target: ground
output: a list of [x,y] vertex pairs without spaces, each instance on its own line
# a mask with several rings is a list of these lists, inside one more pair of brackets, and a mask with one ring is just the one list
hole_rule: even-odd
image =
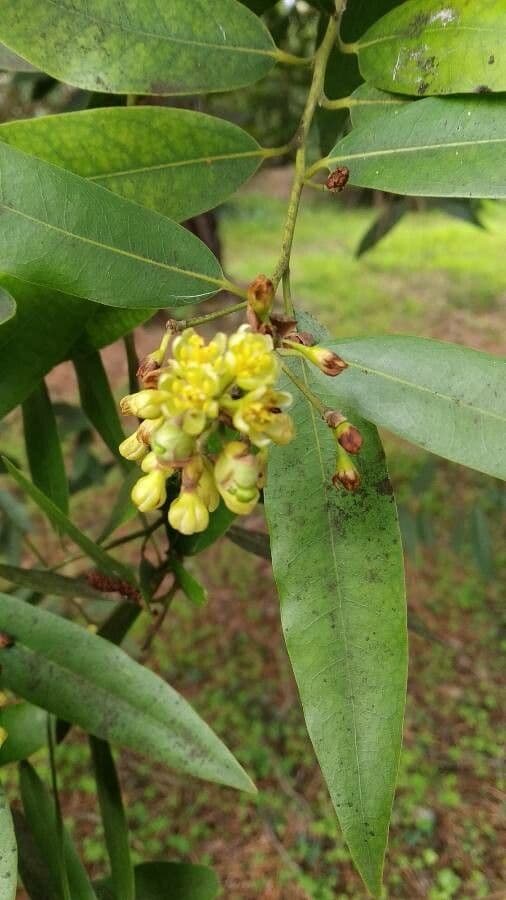
[[[209,588],[209,605],[198,610],[179,598],[152,648],[151,665],[187,697],[235,753],[259,786],[258,800],[183,778],[150,761],[122,752],[117,754],[136,860],[155,858],[210,862],[218,868],[226,900],[328,900],[365,897],[343,842],[310,745],[280,631],[278,605],[269,565],[224,540],[197,560],[193,569]],[[502,890],[500,820],[501,737],[500,594],[497,577],[505,555],[499,525],[504,498],[496,481],[436,459],[385,434],[391,474],[398,496],[407,561],[408,598],[417,633],[411,632],[411,662],[404,748],[385,874],[387,896],[404,899],[499,898]],[[491,352],[500,351],[500,310],[506,296],[503,263],[506,216],[501,209],[488,207],[485,232],[439,214],[410,215],[380,246],[358,262],[352,252],[371,219],[371,211],[344,211],[337,201],[311,194],[301,214],[294,252],[294,293],[299,304],[317,313],[335,335],[401,332],[457,341]],[[245,282],[273,265],[285,205],[264,179],[220,211],[228,272]],[[64,814],[92,874],[102,874],[106,863],[86,742],[76,732],[57,750]],[[74,516],[91,535],[100,529],[93,491],[86,490],[74,498]],[[126,374],[121,345],[104,353],[117,396],[125,389]],[[69,368],[58,369],[49,379],[54,398],[76,400]],[[19,420],[11,415],[1,444],[19,456]],[[61,556],[61,549],[38,522],[33,535],[45,552]],[[126,645],[135,654],[147,625],[141,623]],[[103,507],[118,489],[118,478],[112,475],[104,488]],[[138,336],[144,348],[155,343],[157,331],[153,325]],[[16,793],[16,771],[11,767],[4,773],[11,795]],[[48,774],[44,752],[34,759],[41,773]],[[261,512],[251,524],[263,528]]]

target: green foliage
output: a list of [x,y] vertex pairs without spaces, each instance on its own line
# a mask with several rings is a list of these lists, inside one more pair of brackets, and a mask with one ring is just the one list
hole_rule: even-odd
[[23,416],[26,451],[33,483],[64,513],[68,514],[68,485],[57,427],[56,420],[50,398],[44,380],[38,386],[23,403]]
[[0,708],[0,726],[5,729],[7,736],[6,740],[0,749],[0,766],[26,759],[46,744],[47,736],[47,713],[42,709],[24,702],[19,702]]
[[109,744],[90,736],[90,744],[97,786],[97,790],[111,870],[111,881],[114,895],[123,900],[135,900],[134,870],[131,863],[128,836],[128,828],[122,802],[119,782]]
[[2,789],[0,789],[0,881],[2,888],[2,895],[5,900],[15,900],[17,883],[17,847],[11,813],[8,802]]
[[1,325],[13,318],[16,313],[16,303],[14,299],[3,287],[0,291],[0,325]]
[[[219,885],[215,874],[210,868],[203,866],[177,863],[149,862],[135,866],[135,897],[139,900],[165,900],[169,895],[172,900],[213,900],[219,895]],[[114,900],[116,894],[111,891],[112,884],[109,879],[96,886],[100,900]]]

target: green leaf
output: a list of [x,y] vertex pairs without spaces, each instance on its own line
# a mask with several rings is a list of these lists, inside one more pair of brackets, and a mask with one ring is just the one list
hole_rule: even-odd
[[12,813],[16,838],[18,846],[18,860],[19,874],[30,900],[61,900],[60,895],[51,889],[51,876],[47,861],[43,858],[25,818],[19,809],[13,808]]
[[115,559],[77,528],[58,507],[35,486],[24,477],[21,472],[4,457],[6,468],[18,484],[30,497],[55,527],[65,534],[81,548],[86,555],[95,562],[100,571],[117,577],[124,578],[131,583],[134,583],[133,574],[130,568]]
[[506,360],[453,344],[408,336],[396,336],[360,338],[332,343],[349,365],[339,380],[339,394],[364,417],[443,457],[500,478],[506,478],[506,462],[504,456],[506,441]]
[[129,521],[137,515],[139,512],[131,500],[131,492],[134,485],[139,478],[139,471],[137,467],[133,467],[130,471],[122,474],[122,481],[112,509],[97,542],[101,544],[118,528]]
[[[274,574],[281,600],[281,618],[288,651],[301,696],[307,726],[342,829],[356,865],[372,895],[378,896],[400,752],[407,671],[407,640],[402,551],[394,499],[379,438],[373,425],[361,420],[336,394],[338,379],[327,378],[325,387],[305,364],[294,359],[289,366],[331,408],[340,407],[361,430],[365,444],[358,460],[362,477],[361,490],[352,494],[334,488],[331,481],[335,466],[335,441],[330,431],[306,399],[287,378],[283,385],[295,396],[292,411],[296,426],[296,437],[288,446],[274,449],[270,456],[265,502],[270,534]],[[328,337],[309,317],[299,316],[299,325],[327,341]]]
[[32,590],[42,594],[66,597],[78,597],[93,601],[103,601],[107,598],[100,592],[91,587],[84,579],[67,577],[54,572],[36,569],[24,569],[8,565],[0,564],[0,578],[4,579],[12,584]]
[[121,650],[102,638],[46,610],[29,606],[13,596],[0,595],[0,629],[13,636],[16,643],[1,653],[1,683],[18,695],[102,739],[127,747],[194,776],[251,792],[254,788],[249,778],[230,752],[183,698],[159,677],[130,658]]
[[419,102],[400,105],[365,127],[355,129],[334,147],[329,156],[320,166],[326,165],[331,169],[344,164],[350,169],[350,184],[403,194],[426,196],[501,198],[506,196],[506,107],[501,97],[440,98],[428,98]]
[[149,207],[177,221],[182,221],[220,204],[254,173],[267,154],[252,137],[235,125],[221,119],[184,109],[139,106],[102,108],[11,122],[0,126],[0,140],[51,163],[64,167],[144,206]]
[[[99,350],[113,343],[153,317],[156,311],[152,309],[116,309],[95,304],[88,304],[93,307],[92,315],[88,320],[86,326],[86,338],[90,346]],[[81,302],[85,304],[86,300]]]
[[[13,278],[2,276],[2,286],[15,295],[18,309],[14,317],[0,326],[0,419],[32,392],[40,380],[54,366],[63,360],[92,313],[100,308],[96,305],[53,291],[35,287]],[[11,349],[15,347],[15,361]]]
[[[145,862],[135,867],[135,880],[136,900],[184,900],[215,900],[219,893],[219,882],[213,870],[205,866],[171,862]],[[115,900],[111,880],[107,879],[96,885],[97,893],[101,900]]]
[[45,382],[41,382],[23,403],[22,409],[25,444],[30,471],[33,482],[61,511],[68,514],[69,496],[68,484],[55,415]]
[[17,880],[17,847],[12,818],[9,805],[2,788],[0,786],[0,882],[2,894],[2,900],[15,900],[16,896]]
[[0,206],[0,269],[34,284],[52,288],[109,305],[123,307],[146,307],[177,306],[198,301],[214,294],[223,284],[220,264],[205,245],[185,229],[159,214],[124,199],[66,170],[44,162],[4,143],[0,143],[0,168],[3,188]]
[[[20,778],[20,789],[25,817],[41,856],[46,861],[51,879],[49,889],[60,897],[61,871],[61,861],[54,802],[47,789],[32,766],[27,762],[21,762],[19,770]],[[96,895],[91,885],[68,832],[63,829],[63,851],[72,900],[96,900]]]
[[178,552],[183,556],[192,556],[201,553],[213,544],[226,533],[231,524],[236,517],[234,513],[230,512],[221,500],[220,505],[210,516],[210,522],[206,531],[190,536],[176,536],[177,548]]
[[[350,114],[353,127],[356,128],[373,125],[386,113],[397,110],[403,105],[414,102],[412,99],[376,89],[369,84],[363,84],[354,91],[350,99]],[[0,128],[0,137],[2,132]]]
[[135,900],[134,872],[130,857],[128,828],[123,806],[120,786],[112,754],[108,744],[90,736],[90,744],[106,844],[111,867],[111,883],[116,897],[122,900]]
[[31,73],[38,71],[32,65],[10,50],[4,45],[0,45],[0,70],[7,72],[18,73],[20,72]]
[[390,201],[383,211],[373,222],[362,238],[355,252],[355,256],[359,258],[364,254],[375,247],[384,237],[390,233],[393,229],[409,210],[408,202],[404,199]]
[[118,446],[124,440],[124,434],[118,412],[118,407],[113,395],[105,369],[98,351],[90,351],[86,341],[81,341],[79,351],[73,354],[73,362],[77,377],[81,404],[86,415],[113,455],[120,459],[123,468],[125,468],[125,460],[119,456]]
[[0,726],[7,731],[7,739],[0,749],[0,766],[25,759],[46,745],[47,737],[47,713],[40,708],[24,702],[10,704],[0,708]]
[[207,591],[203,586],[182,564],[177,558],[173,558],[171,562],[171,568],[175,575],[178,583],[181,589],[188,599],[197,606],[202,606],[206,604],[208,599]]
[[0,326],[14,317],[16,313],[16,303],[13,297],[4,289],[0,287]]
[[100,92],[169,95],[193,94],[235,89],[255,82],[265,75],[275,63],[277,52],[267,29],[255,15],[234,0],[213,0],[212,15],[207,4],[200,1],[189,5],[185,0],[171,0],[170,5],[161,5],[154,0],[131,0],[125,8],[110,0],[77,0],[70,6],[59,0],[44,5],[37,0],[17,0],[16,4],[4,10],[0,24],[0,37],[9,47],[52,76],[75,86]]
[[266,560],[271,560],[270,544],[268,535],[262,532],[254,531],[234,525],[231,525],[227,532],[227,538],[235,544],[247,552],[255,555]]
[[503,0],[453,0],[445,4],[440,0],[409,0],[385,16],[368,30],[358,42],[356,46],[361,75],[377,87],[399,93],[419,95],[458,93],[481,93],[506,90],[506,60],[502,51],[506,40],[506,9]]

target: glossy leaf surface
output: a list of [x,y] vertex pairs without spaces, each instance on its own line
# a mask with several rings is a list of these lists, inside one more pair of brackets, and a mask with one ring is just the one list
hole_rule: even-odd
[[503,50],[506,39],[506,6],[502,0],[409,0],[382,18],[360,38],[357,48],[360,70],[364,79],[385,90],[420,96],[466,92],[483,93],[506,90],[506,61]]
[[106,640],[46,610],[33,607],[14,597],[0,594],[0,628],[14,637],[14,645],[1,651],[1,684],[27,700],[103,739],[135,750],[186,773],[243,790],[254,791],[252,783],[230,752],[183,698],[159,677],[133,660]]
[[[295,441],[271,451],[265,501],[270,534],[274,574],[281,600],[281,617],[286,643],[300,693],[307,726],[344,835],[360,873],[372,894],[378,896],[399,758],[406,687],[407,641],[402,550],[395,506],[382,448],[375,427],[362,420],[343,402],[339,388],[341,378],[320,380],[306,365],[294,359],[289,366],[331,408],[340,408],[360,429],[365,443],[358,462],[362,478],[362,488],[352,495],[334,487],[331,480],[335,467],[335,443],[332,434],[306,399],[287,378],[282,385],[294,395]],[[322,330],[308,317],[299,316],[299,326],[322,339]]]
[[28,58],[32,64],[58,79],[79,87],[100,92],[171,95],[229,90],[255,82],[271,69],[275,61],[275,48],[267,29],[255,15],[235,0],[213,0],[212,15],[207,0],[171,0],[170,4],[161,5],[154,0],[126,0],[121,5],[111,0],[77,0],[70,6],[62,0],[41,3],[37,0],[18,0],[1,11],[0,37],[12,50]]
[[403,194],[426,196],[499,198],[506,196],[506,106],[500,98],[459,97],[455,98],[428,98],[417,103],[403,104],[368,125],[355,129],[334,147],[326,161],[330,169],[343,165],[350,169],[350,184]]

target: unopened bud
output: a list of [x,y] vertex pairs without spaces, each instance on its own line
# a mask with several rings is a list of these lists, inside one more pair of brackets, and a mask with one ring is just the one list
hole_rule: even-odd
[[318,346],[306,346],[294,341],[285,339],[283,342],[283,347],[291,350],[294,355],[301,355],[313,364],[317,366],[324,374],[334,377],[342,373],[347,367],[347,363],[332,350]]
[[350,173],[348,168],[343,166],[344,167],[339,167],[330,173],[325,183],[328,190],[334,193],[338,193],[343,191],[349,179]]
[[356,491],[360,485],[360,476],[358,471],[354,464],[349,458],[345,450],[338,446],[338,453],[336,463],[336,470],[333,476],[332,481],[335,487],[342,485],[347,491],[352,492]]
[[152,390],[144,390],[124,397],[120,402],[120,408],[123,414],[136,416],[145,419],[154,419],[160,417],[162,403],[167,400],[168,395],[166,391]]
[[209,523],[209,512],[204,503],[195,491],[181,491],[180,495],[171,504],[168,515],[169,523],[174,529],[185,535],[189,535],[205,531]]
[[142,477],[137,481],[132,490],[131,495],[132,502],[138,508],[140,512],[148,512],[153,510],[162,506],[166,499],[166,474],[162,470],[157,469]]
[[197,456],[184,466],[182,472],[182,486],[183,490],[194,490],[209,511],[213,512],[219,505],[220,496],[215,483],[213,468],[210,462],[202,457]]
[[248,307],[254,314],[261,324],[269,318],[274,298],[274,286],[271,280],[264,275],[259,275],[249,286],[247,291],[248,303]]
[[149,450],[146,444],[139,440],[137,433],[134,433],[121,442],[118,449],[121,456],[130,461],[140,462]]
[[169,331],[164,337],[159,347],[141,360],[137,372],[137,377],[141,380],[145,387],[154,387],[152,375],[160,368],[164,359],[166,351],[172,335]]
[[335,430],[336,437],[341,446],[350,454],[355,454],[359,452],[362,446],[363,440],[361,433],[356,427],[347,421],[343,421]]
[[232,511],[239,515],[245,515],[252,511],[258,502],[259,496],[258,483],[261,475],[259,459],[249,451],[248,447],[244,442],[234,441],[226,445],[216,461],[214,472],[216,486],[226,505]]
[[195,446],[195,439],[190,435],[183,431],[181,427],[172,422],[164,422],[153,434],[151,440],[151,445],[153,450],[164,462],[171,463],[178,463],[189,459],[193,454]]
[[147,474],[157,469],[162,470],[166,479],[167,479],[174,473],[175,469],[161,460],[154,451],[150,451],[144,458],[141,463],[141,470]]
[[148,446],[150,445],[152,436],[157,429],[161,426],[164,420],[162,415],[158,419],[149,419],[142,422],[137,429],[136,433],[137,439]]

